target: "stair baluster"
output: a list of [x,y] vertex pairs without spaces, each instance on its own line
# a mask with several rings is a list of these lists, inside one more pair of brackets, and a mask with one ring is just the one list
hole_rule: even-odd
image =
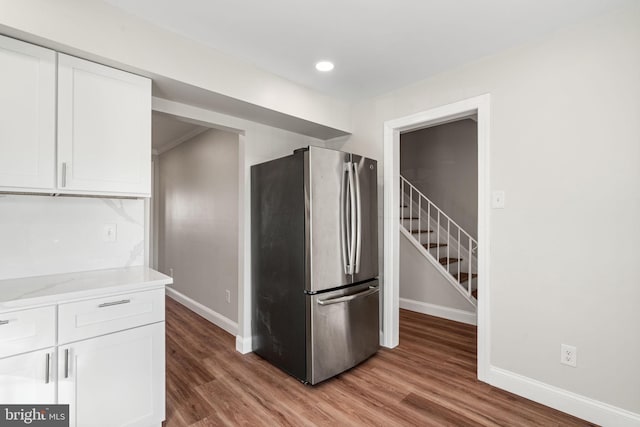
[[[476,266],[475,252],[477,248],[477,241],[431,201],[413,185],[400,175],[401,199],[401,228],[407,237],[413,239],[414,243],[434,265],[473,305],[477,305],[477,297],[473,287],[477,275],[474,271]],[[431,239],[432,223],[436,228],[435,239]],[[426,225],[423,229],[423,209],[426,209]],[[466,267],[461,265],[464,261],[463,250],[468,258]],[[446,247],[446,257],[441,257],[441,247]],[[452,261],[458,265],[452,270],[458,273],[454,274],[451,270]],[[427,234],[426,245],[422,239],[423,232]],[[446,233],[446,243],[442,243],[442,233]],[[417,229],[414,229],[413,220],[417,220]],[[462,244],[464,240],[468,245],[467,249]],[[413,214],[417,208],[417,217]],[[435,249],[435,258],[431,249]],[[455,249],[455,259],[452,253]],[[404,214],[408,209],[409,215]]]

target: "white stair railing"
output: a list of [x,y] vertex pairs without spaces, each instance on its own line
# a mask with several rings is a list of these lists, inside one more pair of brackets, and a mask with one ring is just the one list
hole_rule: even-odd
[[[423,247],[431,258],[434,265],[441,268],[442,273],[447,275],[447,279],[454,282],[468,299],[475,302],[475,298],[472,294],[473,290],[473,284],[477,269],[476,253],[478,245],[476,240],[432,202],[412,184],[401,175],[400,179],[401,187],[401,213],[400,223],[407,233]],[[422,240],[421,236],[426,233],[426,245]],[[467,259],[466,268],[462,268],[464,258]],[[413,229],[414,221],[417,221],[417,228]],[[451,264],[456,264],[452,272]]]

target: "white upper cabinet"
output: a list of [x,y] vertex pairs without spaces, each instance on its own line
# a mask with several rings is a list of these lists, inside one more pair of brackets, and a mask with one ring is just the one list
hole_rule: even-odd
[[151,80],[146,78],[59,53],[58,58],[58,176],[57,185],[60,193],[150,196],[151,182]]
[[12,39],[0,36],[0,187],[5,187],[5,191],[34,191],[49,192],[55,188],[55,133],[56,55],[54,51]]

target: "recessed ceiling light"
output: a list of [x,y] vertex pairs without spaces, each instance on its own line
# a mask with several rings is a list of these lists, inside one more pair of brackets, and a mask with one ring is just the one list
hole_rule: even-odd
[[318,71],[326,72],[330,71],[334,69],[334,65],[332,62],[328,61],[321,61],[315,64],[315,66]]

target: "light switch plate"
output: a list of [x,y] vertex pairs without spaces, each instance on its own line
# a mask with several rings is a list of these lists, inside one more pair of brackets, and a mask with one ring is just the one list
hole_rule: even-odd
[[103,241],[106,242],[115,242],[117,239],[117,225],[115,224],[105,224],[103,228]]
[[501,190],[494,190],[492,193],[492,208],[495,209],[504,209],[505,207],[505,192]]

